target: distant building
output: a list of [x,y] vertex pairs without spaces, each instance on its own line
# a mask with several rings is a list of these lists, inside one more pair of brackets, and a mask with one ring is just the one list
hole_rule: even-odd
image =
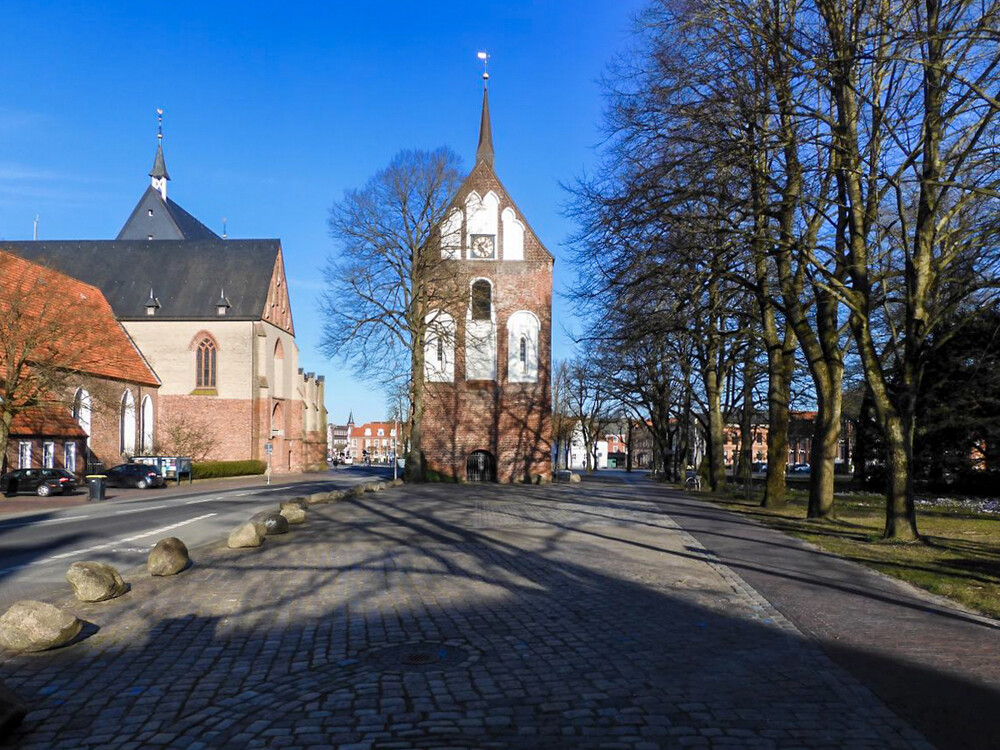
[[343,425],[336,425],[332,423],[328,425],[328,443],[330,454],[330,458],[343,459],[352,457],[349,451],[350,443],[350,435],[351,429],[354,425],[353,412],[350,412],[347,424]]
[[352,424],[348,438],[350,455],[354,462],[368,460],[378,463],[390,462],[397,449],[402,453],[401,441],[397,440],[398,423],[390,422],[371,422],[356,426]]

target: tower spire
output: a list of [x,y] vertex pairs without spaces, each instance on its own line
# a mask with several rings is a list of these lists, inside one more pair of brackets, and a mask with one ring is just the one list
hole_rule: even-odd
[[157,108],[158,128],[157,138],[158,142],[157,149],[153,167],[149,174],[152,187],[160,192],[162,199],[166,202],[167,192],[167,182],[170,178],[165,165],[165,161],[162,148],[162,142],[163,134],[162,130],[163,108]]
[[478,58],[483,61],[484,67],[483,77],[484,85],[480,130],[476,158],[477,162],[483,159],[492,169],[494,165],[494,151],[488,99],[488,61],[489,55],[484,51],[478,53]]

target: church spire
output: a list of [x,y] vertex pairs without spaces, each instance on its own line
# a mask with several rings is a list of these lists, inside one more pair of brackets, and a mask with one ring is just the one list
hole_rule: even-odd
[[479,52],[478,57],[483,61],[484,67],[483,77],[484,83],[484,89],[480,129],[476,158],[477,163],[482,159],[493,169],[494,163],[494,150],[488,100],[488,92],[487,85],[489,77],[487,68],[488,56],[487,52]]
[[153,167],[149,174],[152,187],[158,191],[165,202],[167,195],[167,187],[166,183],[170,178],[165,165],[165,161],[162,148],[162,140],[163,136],[162,127],[163,108],[157,108],[158,124],[158,145]]

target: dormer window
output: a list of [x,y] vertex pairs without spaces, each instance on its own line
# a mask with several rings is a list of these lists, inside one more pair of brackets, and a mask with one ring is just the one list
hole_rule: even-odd
[[148,210],[148,216],[152,217],[154,214],[154,212],[152,208],[151,208],[149,209]]
[[160,307],[158,299],[154,297],[152,289],[150,289],[150,296],[144,307],[146,311],[147,316],[154,316]]
[[216,304],[216,311],[218,316],[225,316],[229,307],[231,306],[226,297],[223,289],[220,293],[220,297]]
[[147,240],[153,240],[153,235],[148,233]]

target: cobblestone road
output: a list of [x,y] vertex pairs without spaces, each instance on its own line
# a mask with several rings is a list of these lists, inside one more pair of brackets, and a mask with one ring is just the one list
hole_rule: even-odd
[[220,545],[194,550],[195,566],[172,580],[131,575],[132,592],[113,602],[83,606],[54,591],[48,597],[94,625],[87,639],[56,652],[5,658],[3,680],[34,707],[12,743],[23,748],[267,747],[412,748],[928,748],[924,740],[807,640],[730,570],[714,563],[710,555],[637,490],[629,501],[607,496],[599,483],[551,487],[437,486],[398,488],[312,509],[307,524],[252,551],[227,550]]

